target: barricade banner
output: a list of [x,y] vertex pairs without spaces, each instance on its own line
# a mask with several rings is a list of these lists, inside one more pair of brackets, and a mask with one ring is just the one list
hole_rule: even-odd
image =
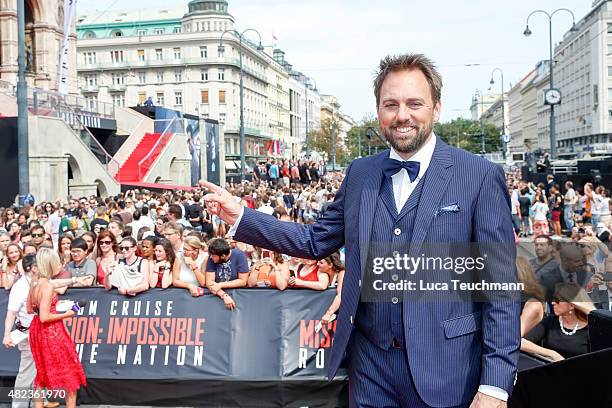
[[[135,403],[136,395],[117,395],[117,380],[133,380],[120,385],[152,389],[144,400],[152,404],[164,398],[177,403],[194,403],[192,398],[212,392],[212,388],[201,388],[206,381],[228,391],[228,381],[240,390],[255,389],[265,383],[267,399],[291,398],[291,379],[300,380],[302,393],[309,388],[308,381],[324,392],[321,398],[338,397],[339,391],[346,385],[344,372],[336,377],[335,385],[326,384],[327,369],[336,322],[332,322],[315,331],[318,322],[335,296],[335,289],[319,292],[304,290],[281,291],[266,289],[245,289],[229,291],[238,306],[234,311],[228,311],[220,299],[209,294],[193,299],[185,289],[153,289],[132,298],[95,288],[83,289],[70,289],[62,299],[87,300],[87,305],[75,317],[65,320],[65,325],[75,344],[90,385],[80,393],[82,401],[94,402]],[[19,365],[19,351],[15,348],[0,348],[0,377],[15,377]],[[188,384],[188,399],[179,393],[163,396],[159,392],[169,380],[174,384]],[[9,293],[0,293],[0,313],[5,316]],[[271,390],[282,384],[286,392],[281,396]],[[3,331],[4,321],[2,317],[0,325]],[[143,397],[142,393],[137,394],[140,402]]]

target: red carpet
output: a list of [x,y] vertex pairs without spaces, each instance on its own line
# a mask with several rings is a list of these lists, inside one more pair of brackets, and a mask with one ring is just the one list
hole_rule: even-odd
[[159,144],[147,162],[147,166],[142,168],[141,175],[139,175],[139,170],[138,166],[139,162],[149,154],[162,135],[159,133],[147,133],[131,154],[123,165],[119,170],[115,177],[118,182],[136,182],[141,181],[141,176],[144,177],[148,169],[163,149],[164,145]]

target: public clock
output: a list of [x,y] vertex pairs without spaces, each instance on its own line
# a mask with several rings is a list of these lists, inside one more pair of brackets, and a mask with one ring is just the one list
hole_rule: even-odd
[[560,90],[555,88],[551,88],[546,91],[544,95],[546,105],[555,105],[560,103],[561,101],[561,94]]

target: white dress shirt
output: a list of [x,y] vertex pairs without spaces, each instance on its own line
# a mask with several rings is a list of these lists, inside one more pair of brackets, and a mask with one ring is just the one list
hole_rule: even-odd
[[423,177],[430,164],[436,144],[436,136],[432,133],[428,141],[408,160],[402,159],[398,153],[392,148],[390,152],[389,158],[401,161],[414,161],[419,162],[420,166],[419,173],[416,179],[411,183],[408,173],[406,169],[401,169],[399,172],[392,176],[393,190],[395,200],[396,208],[399,213],[418,184]]

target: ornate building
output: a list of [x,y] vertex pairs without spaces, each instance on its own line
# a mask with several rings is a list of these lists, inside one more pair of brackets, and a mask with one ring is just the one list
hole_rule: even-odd
[[[24,0],[25,7],[26,75],[28,86],[49,90],[57,90],[59,52],[63,40],[64,10],[64,2],[60,0]],[[17,59],[18,53],[17,0],[0,0],[0,80],[6,85],[16,85],[18,70]],[[78,86],[76,70],[76,25],[73,21],[69,38],[69,93],[78,93]]]

